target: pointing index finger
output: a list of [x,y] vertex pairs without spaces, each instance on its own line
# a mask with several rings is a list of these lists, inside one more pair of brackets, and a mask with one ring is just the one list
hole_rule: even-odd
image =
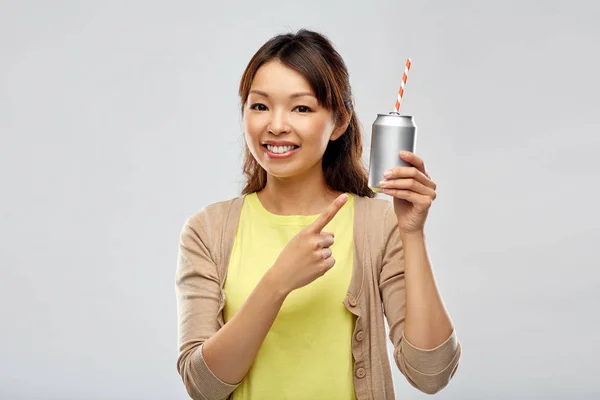
[[320,233],[330,221],[334,218],[337,213],[344,205],[348,199],[348,195],[344,193],[336,198],[328,207],[323,213],[319,215],[315,221],[307,228],[314,233]]

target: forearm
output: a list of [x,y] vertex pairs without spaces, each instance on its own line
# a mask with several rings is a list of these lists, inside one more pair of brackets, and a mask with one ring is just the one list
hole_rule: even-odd
[[443,303],[435,281],[426,247],[424,233],[421,232],[417,234],[402,235],[404,253],[406,294],[406,315],[404,331],[404,335],[409,342],[415,346],[424,349],[432,349],[446,341],[453,331],[452,323]]
[[260,281],[238,312],[218,331],[203,344],[203,356],[207,365],[216,376],[223,381],[230,384],[237,384],[244,378],[254,361],[258,352],[280,309],[286,296],[271,283],[267,274]]

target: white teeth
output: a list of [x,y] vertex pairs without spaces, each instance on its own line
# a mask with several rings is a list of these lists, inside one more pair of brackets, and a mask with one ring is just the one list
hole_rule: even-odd
[[295,146],[277,146],[267,145],[268,150],[274,153],[279,154],[285,153],[290,151],[293,150],[294,150]]

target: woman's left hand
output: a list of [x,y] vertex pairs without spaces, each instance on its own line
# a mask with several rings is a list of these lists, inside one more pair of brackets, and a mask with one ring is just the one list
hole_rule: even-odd
[[433,201],[436,197],[436,184],[431,180],[429,175],[426,171],[423,160],[411,152],[400,152],[400,158],[413,166],[402,166],[396,167],[386,172],[384,181],[380,182],[380,187],[383,193],[390,195],[394,197],[394,208],[401,234],[410,234],[423,232],[425,223],[429,210]]

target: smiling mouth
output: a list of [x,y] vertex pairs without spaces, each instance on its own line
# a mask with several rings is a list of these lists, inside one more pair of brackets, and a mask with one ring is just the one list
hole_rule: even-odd
[[288,152],[292,151],[300,147],[296,145],[277,146],[266,144],[262,145],[271,152],[275,154],[284,154]]

